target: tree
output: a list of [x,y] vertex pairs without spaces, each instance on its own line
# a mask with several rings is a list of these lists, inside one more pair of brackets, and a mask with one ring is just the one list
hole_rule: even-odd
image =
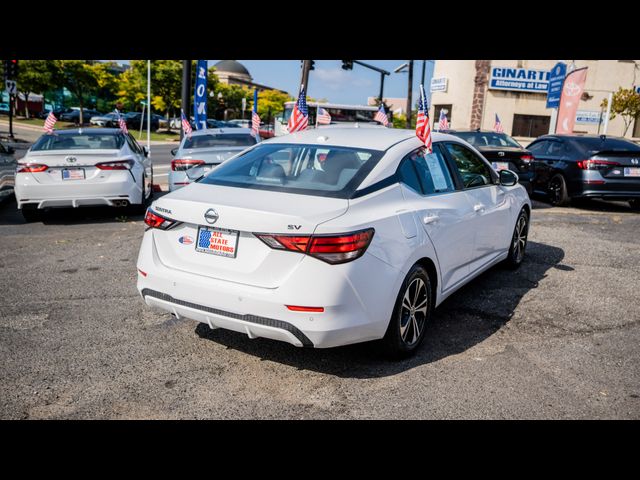
[[[633,120],[640,115],[640,94],[635,92],[633,89],[626,89],[621,87],[613,95],[610,115],[610,119],[614,119],[618,114],[623,118],[624,126],[624,131],[623,136],[625,136]],[[608,100],[604,99],[601,105],[603,108],[607,108]]]
[[[247,106],[253,97],[253,91],[245,87],[237,85],[231,85],[218,83],[214,96],[219,99],[219,104],[216,116],[218,117],[222,116],[224,119],[224,112],[230,110],[235,114],[241,111],[242,107],[242,98],[247,98]],[[218,94],[222,94],[219,98]]]
[[25,103],[25,117],[29,119],[28,103],[29,97],[31,93],[43,93],[43,105],[44,103],[44,93],[52,84],[56,73],[54,63],[48,60],[20,60],[20,68],[18,73],[17,84],[19,91],[23,94]]
[[86,60],[58,60],[54,61],[61,72],[63,86],[65,87],[78,98],[80,110],[79,124],[83,125],[83,113],[85,98],[85,94],[87,96],[99,86],[98,80],[99,72],[94,66],[96,61]]
[[[142,60],[132,60],[130,63],[130,68],[123,73],[118,79],[117,92],[117,103],[120,104],[123,110],[135,111],[142,100],[146,100],[146,61]],[[153,68],[152,75],[153,77]]]
[[[166,112],[168,118],[180,110],[181,102],[182,68],[182,62],[177,60],[158,60],[151,62],[151,72],[152,106],[160,111]],[[188,116],[188,111],[184,113]]]
[[[258,114],[262,120],[268,120],[271,116],[284,110],[284,103],[293,100],[293,97],[285,93],[275,90],[265,90],[258,93]],[[249,109],[253,109],[253,100],[251,100]]]

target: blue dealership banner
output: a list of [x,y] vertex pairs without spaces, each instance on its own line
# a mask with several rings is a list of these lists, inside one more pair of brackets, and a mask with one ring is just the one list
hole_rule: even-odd
[[565,63],[559,62],[553,67],[549,76],[546,108],[558,108],[560,103],[561,94],[567,67]]
[[492,67],[491,72],[489,86],[490,89],[541,93],[546,93],[548,88],[549,71],[545,70],[504,67]]
[[194,117],[197,130],[207,128],[207,60],[198,60],[197,63],[195,88],[194,97]]

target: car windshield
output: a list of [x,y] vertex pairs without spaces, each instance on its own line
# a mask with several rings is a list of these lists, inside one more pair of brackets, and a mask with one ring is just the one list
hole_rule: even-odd
[[477,148],[488,147],[508,147],[523,148],[520,144],[512,138],[507,135],[502,133],[484,132],[452,132],[452,134],[461,138]]
[[190,149],[220,147],[235,147],[250,146],[256,144],[256,138],[249,133],[245,134],[233,134],[212,134],[194,135],[190,138],[187,137],[183,146],[184,149]]
[[33,151],[65,150],[88,149],[92,150],[111,149],[118,149],[122,148],[124,141],[124,136],[120,134],[86,132],[81,134],[68,134],[60,135],[56,133],[44,135],[38,139],[31,149]]
[[205,184],[219,185],[294,193],[341,198],[349,198],[355,191],[358,186],[385,153],[380,151],[333,146],[298,144],[272,144],[261,144],[237,157],[224,163],[201,180]]

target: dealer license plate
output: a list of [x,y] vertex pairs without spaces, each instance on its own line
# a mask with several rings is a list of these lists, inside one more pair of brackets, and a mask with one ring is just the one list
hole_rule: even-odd
[[509,163],[507,162],[492,162],[492,165],[495,170],[499,171],[505,169],[509,169]]
[[196,251],[226,257],[235,258],[237,254],[237,248],[238,244],[239,232],[234,230],[230,230],[210,227],[200,226],[198,229],[198,234],[196,246]]
[[81,180],[85,179],[85,170],[81,168],[77,168],[73,169],[63,169],[62,172],[62,180]]
[[624,170],[624,176],[627,177],[640,177],[640,168],[638,167],[625,167]]

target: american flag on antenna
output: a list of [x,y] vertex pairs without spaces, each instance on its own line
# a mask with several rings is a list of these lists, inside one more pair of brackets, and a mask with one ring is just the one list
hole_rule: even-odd
[[327,125],[331,123],[331,117],[327,110],[323,108],[318,106],[317,118],[317,122],[318,124]]
[[259,131],[260,123],[261,123],[260,118],[256,111],[252,111],[252,120],[251,125],[252,125],[251,129],[254,136],[258,136],[259,135]]
[[416,134],[420,140],[424,143],[427,153],[429,154],[433,152],[432,145],[431,131],[429,123],[428,108],[425,97],[423,85],[420,85],[420,97],[418,107],[416,127]]
[[443,109],[440,110],[439,125],[439,130],[445,130],[449,129],[449,123],[446,115]]
[[380,104],[379,108],[374,117],[374,120],[379,122],[383,124],[386,128],[389,122],[383,104]]
[[291,116],[288,123],[288,129],[289,133],[305,130],[308,126],[308,108],[306,102],[306,95],[304,89],[304,85],[302,85],[297,102],[294,106]]
[[44,126],[44,130],[49,133],[53,133],[53,128],[57,120],[57,119],[53,113],[53,111],[50,111],[45,121]]
[[181,110],[181,121],[184,134],[190,137],[192,132],[192,128],[184,113],[184,110]]
[[496,112],[495,117],[494,131],[497,133],[503,133],[504,131],[502,125],[498,116]]
[[119,128],[126,134],[128,134],[128,130],[127,127],[126,122],[118,110],[114,110],[117,115]]

